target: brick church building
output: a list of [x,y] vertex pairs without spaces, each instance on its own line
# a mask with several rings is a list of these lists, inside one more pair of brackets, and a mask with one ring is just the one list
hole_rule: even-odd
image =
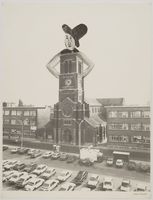
[[53,128],[53,139],[56,144],[60,144],[83,145],[90,144],[95,145],[98,143],[102,143],[106,142],[106,122],[101,119],[98,114],[99,108],[100,110],[100,105],[95,108],[95,114],[91,114],[90,109],[90,105],[85,101],[84,96],[84,89],[83,66],[83,62],[78,56],[76,52],[72,54],[62,54],[60,58],[60,64],[59,87],[59,101],[54,106]]

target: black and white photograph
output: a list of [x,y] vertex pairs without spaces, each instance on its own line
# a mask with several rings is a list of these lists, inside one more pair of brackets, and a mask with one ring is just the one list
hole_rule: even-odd
[[100,199],[109,197],[113,199],[118,198],[151,199],[151,105],[151,66],[152,56],[151,46],[152,42],[151,25],[152,5],[151,1],[113,1],[96,2],[92,1],[73,2],[67,1],[4,1],[1,4],[2,51],[1,80],[2,89],[1,94],[2,100],[1,104],[2,122],[1,135],[2,152],[1,192],[5,200],[5,195],[19,195],[24,191],[24,195],[35,194],[38,198],[47,195],[52,199],[59,195],[64,200],[66,196],[78,197],[88,199],[100,197]]

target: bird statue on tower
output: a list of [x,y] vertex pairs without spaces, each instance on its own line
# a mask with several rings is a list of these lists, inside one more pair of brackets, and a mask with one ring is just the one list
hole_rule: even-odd
[[50,73],[54,75],[57,78],[59,78],[60,72],[57,71],[55,67],[60,63],[60,59],[61,55],[66,54],[71,54],[76,53],[82,60],[87,67],[87,68],[83,70],[83,75],[81,76],[85,77],[89,74],[92,69],[93,69],[94,65],[90,59],[83,53],[79,51],[76,47],[78,47],[80,46],[79,39],[83,37],[87,32],[88,29],[86,25],[84,24],[80,24],[75,27],[72,30],[68,25],[64,24],[62,27],[62,28],[65,33],[65,43],[66,49],[63,50],[54,56],[49,62],[46,66]]

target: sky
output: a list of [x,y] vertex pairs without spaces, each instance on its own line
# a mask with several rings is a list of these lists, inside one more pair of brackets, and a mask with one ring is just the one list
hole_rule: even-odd
[[88,32],[84,37],[80,39],[80,45],[79,49],[90,58],[95,65],[93,69],[85,79],[85,98],[117,98],[124,97],[126,104],[146,104],[150,102],[151,94],[151,4],[105,4],[101,3],[89,4],[74,4],[66,3],[62,4],[44,3],[29,3],[25,4],[17,3],[3,3],[2,8],[2,36],[3,40],[1,73],[2,89],[1,91],[2,101],[13,102],[17,103],[20,98],[24,104],[43,105],[54,105],[58,100],[58,96],[59,80],[48,72],[46,65],[53,56],[65,48],[64,43],[64,33],[62,29],[62,24],[67,24],[72,28],[81,23],[87,24]]

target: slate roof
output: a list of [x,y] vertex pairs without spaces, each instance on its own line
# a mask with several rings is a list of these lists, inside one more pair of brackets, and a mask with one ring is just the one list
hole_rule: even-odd
[[124,102],[124,98],[97,98],[96,100],[101,104],[104,106],[122,106]]
[[85,117],[85,121],[90,124],[90,125],[94,127],[98,127],[100,124],[105,126],[106,124],[106,122],[101,119],[98,115],[94,115],[89,118]]

